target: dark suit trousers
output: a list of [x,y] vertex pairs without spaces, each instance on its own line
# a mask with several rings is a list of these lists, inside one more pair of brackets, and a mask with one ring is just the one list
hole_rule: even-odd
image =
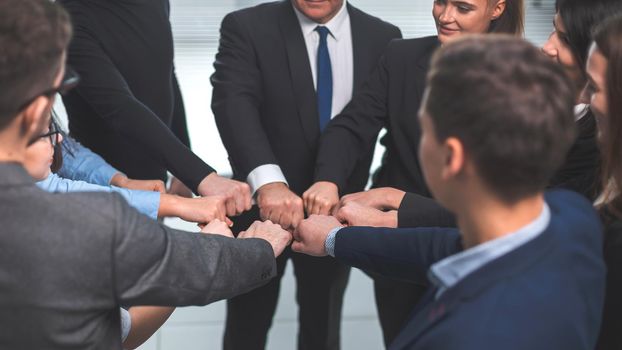
[[387,348],[395,339],[412,315],[412,311],[426,292],[427,288],[426,286],[389,278],[378,274],[367,272],[372,278],[374,282],[374,292],[377,310],[380,323],[382,330],[384,343]]
[[[292,261],[297,285],[296,298],[299,310],[298,350],[334,350],[340,348],[340,326],[343,297],[349,276],[350,268],[330,257],[318,258],[292,252],[289,248],[277,259],[277,276],[266,285],[250,292],[228,300],[226,325],[223,343],[224,350],[244,350],[265,349],[267,337],[277,305],[281,280],[288,259]],[[247,228],[253,221],[258,219],[257,206],[250,211],[235,219],[234,232],[239,232]]]

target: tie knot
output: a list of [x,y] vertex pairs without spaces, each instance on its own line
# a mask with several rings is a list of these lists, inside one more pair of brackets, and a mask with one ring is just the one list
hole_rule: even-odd
[[326,40],[327,37],[330,32],[330,31],[327,27],[323,26],[317,26],[315,29],[319,34],[321,40]]

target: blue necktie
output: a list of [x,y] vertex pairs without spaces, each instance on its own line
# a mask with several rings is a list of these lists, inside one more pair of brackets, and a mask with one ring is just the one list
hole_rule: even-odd
[[319,26],[314,29],[318,32],[320,39],[317,55],[317,99],[320,127],[320,131],[322,131],[331,119],[332,101],[332,91],[333,87],[331,63],[327,45],[327,37],[330,32],[326,27]]

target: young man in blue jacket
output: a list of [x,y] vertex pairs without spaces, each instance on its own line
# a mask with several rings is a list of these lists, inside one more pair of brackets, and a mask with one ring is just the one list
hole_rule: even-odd
[[424,228],[410,229],[392,229],[353,227],[344,228],[332,217],[313,216],[301,223],[295,235],[293,250],[313,255],[330,255],[349,265],[412,281],[430,281],[428,295],[420,303],[389,349],[593,349],[598,333],[603,296],[605,270],[602,258],[602,230],[591,204],[578,195],[567,191],[544,192],[547,182],[561,163],[575,136],[572,85],[561,69],[531,45],[519,39],[491,35],[487,37],[469,37],[444,46],[433,58],[425,100],[419,118],[423,131],[419,155],[427,182],[436,199],[456,215],[459,229]]

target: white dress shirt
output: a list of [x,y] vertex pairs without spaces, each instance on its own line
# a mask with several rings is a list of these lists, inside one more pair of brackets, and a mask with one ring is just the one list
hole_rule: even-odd
[[[315,30],[317,26],[322,25],[329,29],[330,33],[327,39],[327,44],[331,62],[333,89],[331,118],[339,114],[352,97],[353,89],[353,60],[352,37],[349,13],[348,13],[345,0],[341,9],[331,20],[324,24],[319,24],[308,18],[294,7],[295,14],[301,27],[307,50],[314,85],[317,89],[317,54],[319,43],[319,35]],[[278,164],[264,164],[256,168],[249,173],[247,180],[253,193],[266,184],[276,182],[288,183]]]
[[578,121],[584,117],[589,111],[590,105],[586,104],[577,104],[579,105],[575,105],[574,109],[575,117],[575,121]]

